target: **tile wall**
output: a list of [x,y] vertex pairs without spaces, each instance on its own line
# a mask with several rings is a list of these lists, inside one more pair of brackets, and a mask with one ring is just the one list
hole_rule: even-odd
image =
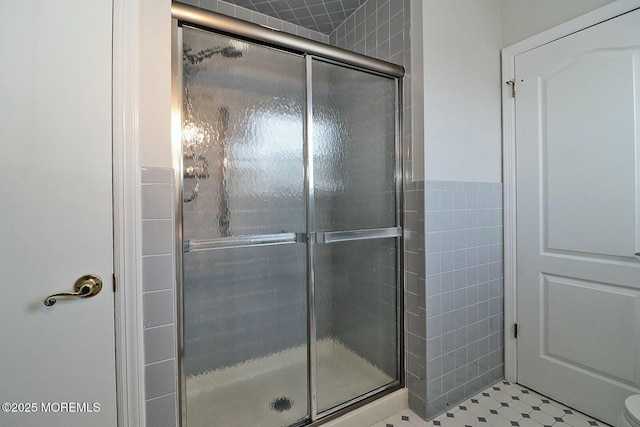
[[405,183],[405,318],[405,364],[406,385],[409,391],[409,406],[417,414],[426,419],[427,414],[426,377],[426,275],[425,262],[425,240],[424,181]]
[[411,87],[410,0],[368,0],[329,36],[329,44],[341,48],[400,65],[405,67],[406,74],[403,80],[403,108],[404,167],[406,172],[405,177],[405,188],[411,188],[412,153],[410,149],[412,140],[411,111],[412,102]]
[[367,0],[326,0],[319,2],[316,0],[292,0],[288,1],[272,0],[224,0],[232,3],[276,17],[326,34],[330,33],[359,7]]
[[329,44],[365,55],[402,65],[409,64],[411,61],[405,61],[404,54],[409,52],[408,26],[409,22],[409,2],[404,0],[368,0],[329,35]]
[[329,36],[325,34],[302,27],[249,9],[219,0],[182,0],[181,2],[187,4],[250,22],[270,27],[291,34],[300,36],[309,39],[325,43],[329,43]]
[[142,216],[142,262],[144,347],[146,417],[148,427],[173,427],[177,425],[177,384],[176,325],[174,239],[175,224],[174,220],[173,185],[174,173],[172,169],[150,168],[143,168],[141,176]]
[[427,417],[431,417],[477,393],[504,376],[503,354],[503,260],[502,183],[490,183],[441,181],[426,181],[426,216],[427,288],[426,295]]

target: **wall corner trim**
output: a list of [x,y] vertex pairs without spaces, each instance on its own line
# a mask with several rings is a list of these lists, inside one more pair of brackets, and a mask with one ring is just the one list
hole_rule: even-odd
[[141,211],[138,120],[139,110],[139,44],[141,0],[113,0],[113,173],[114,269],[119,285],[115,300],[115,323],[118,423],[120,427],[136,427],[145,425],[141,293],[141,272],[139,267],[141,257],[140,220]]

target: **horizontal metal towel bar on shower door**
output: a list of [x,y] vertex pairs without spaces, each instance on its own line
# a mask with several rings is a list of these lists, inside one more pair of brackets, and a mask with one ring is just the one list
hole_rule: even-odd
[[316,242],[325,244],[341,242],[375,239],[386,238],[394,238],[402,236],[402,227],[389,227],[385,228],[366,229],[358,230],[339,231],[325,232],[316,232]]
[[[195,240],[185,240],[183,248],[184,252],[191,252],[207,250],[224,249],[255,246],[266,246],[299,243],[304,243],[307,239],[307,233],[277,233],[275,234],[253,235],[223,237],[211,239]],[[325,232],[312,232],[308,234],[312,242],[327,244],[341,242],[387,238],[396,238],[402,235],[402,227],[388,227],[383,228]]]
[[278,233],[276,234],[252,235],[223,237],[211,239],[197,240],[185,240],[184,245],[184,252],[190,252],[203,250],[224,249],[239,247],[256,246],[278,245],[296,243],[305,241],[305,233]]

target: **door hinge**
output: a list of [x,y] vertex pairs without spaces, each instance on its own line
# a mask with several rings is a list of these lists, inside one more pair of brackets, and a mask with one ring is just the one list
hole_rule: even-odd
[[112,283],[113,291],[115,294],[116,290],[116,278],[115,274],[112,274]]
[[516,323],[514,323],[514,338],[517,339],[518,337],[518,324]]
[[516,84],[515,80],[510,80],[505,83],[511,87],[511,94],[512,98],[515,98],[516,96]]

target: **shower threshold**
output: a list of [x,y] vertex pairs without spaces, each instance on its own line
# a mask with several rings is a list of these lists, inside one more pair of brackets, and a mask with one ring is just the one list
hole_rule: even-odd
[[[246,427],[253,426],[276,427],[288,425],[304,419],[308,413],[306,381],[300,380],[307,377],[307,350],[305,346],[300,346],[237,365],[193,376],[187,377],[187,425],[182,427]],[[322,410],[334,407],[384,385],[394,382],[393,378],[336,340],[324,338],[317,343],[318,374],[317,389],[318,407]]]

